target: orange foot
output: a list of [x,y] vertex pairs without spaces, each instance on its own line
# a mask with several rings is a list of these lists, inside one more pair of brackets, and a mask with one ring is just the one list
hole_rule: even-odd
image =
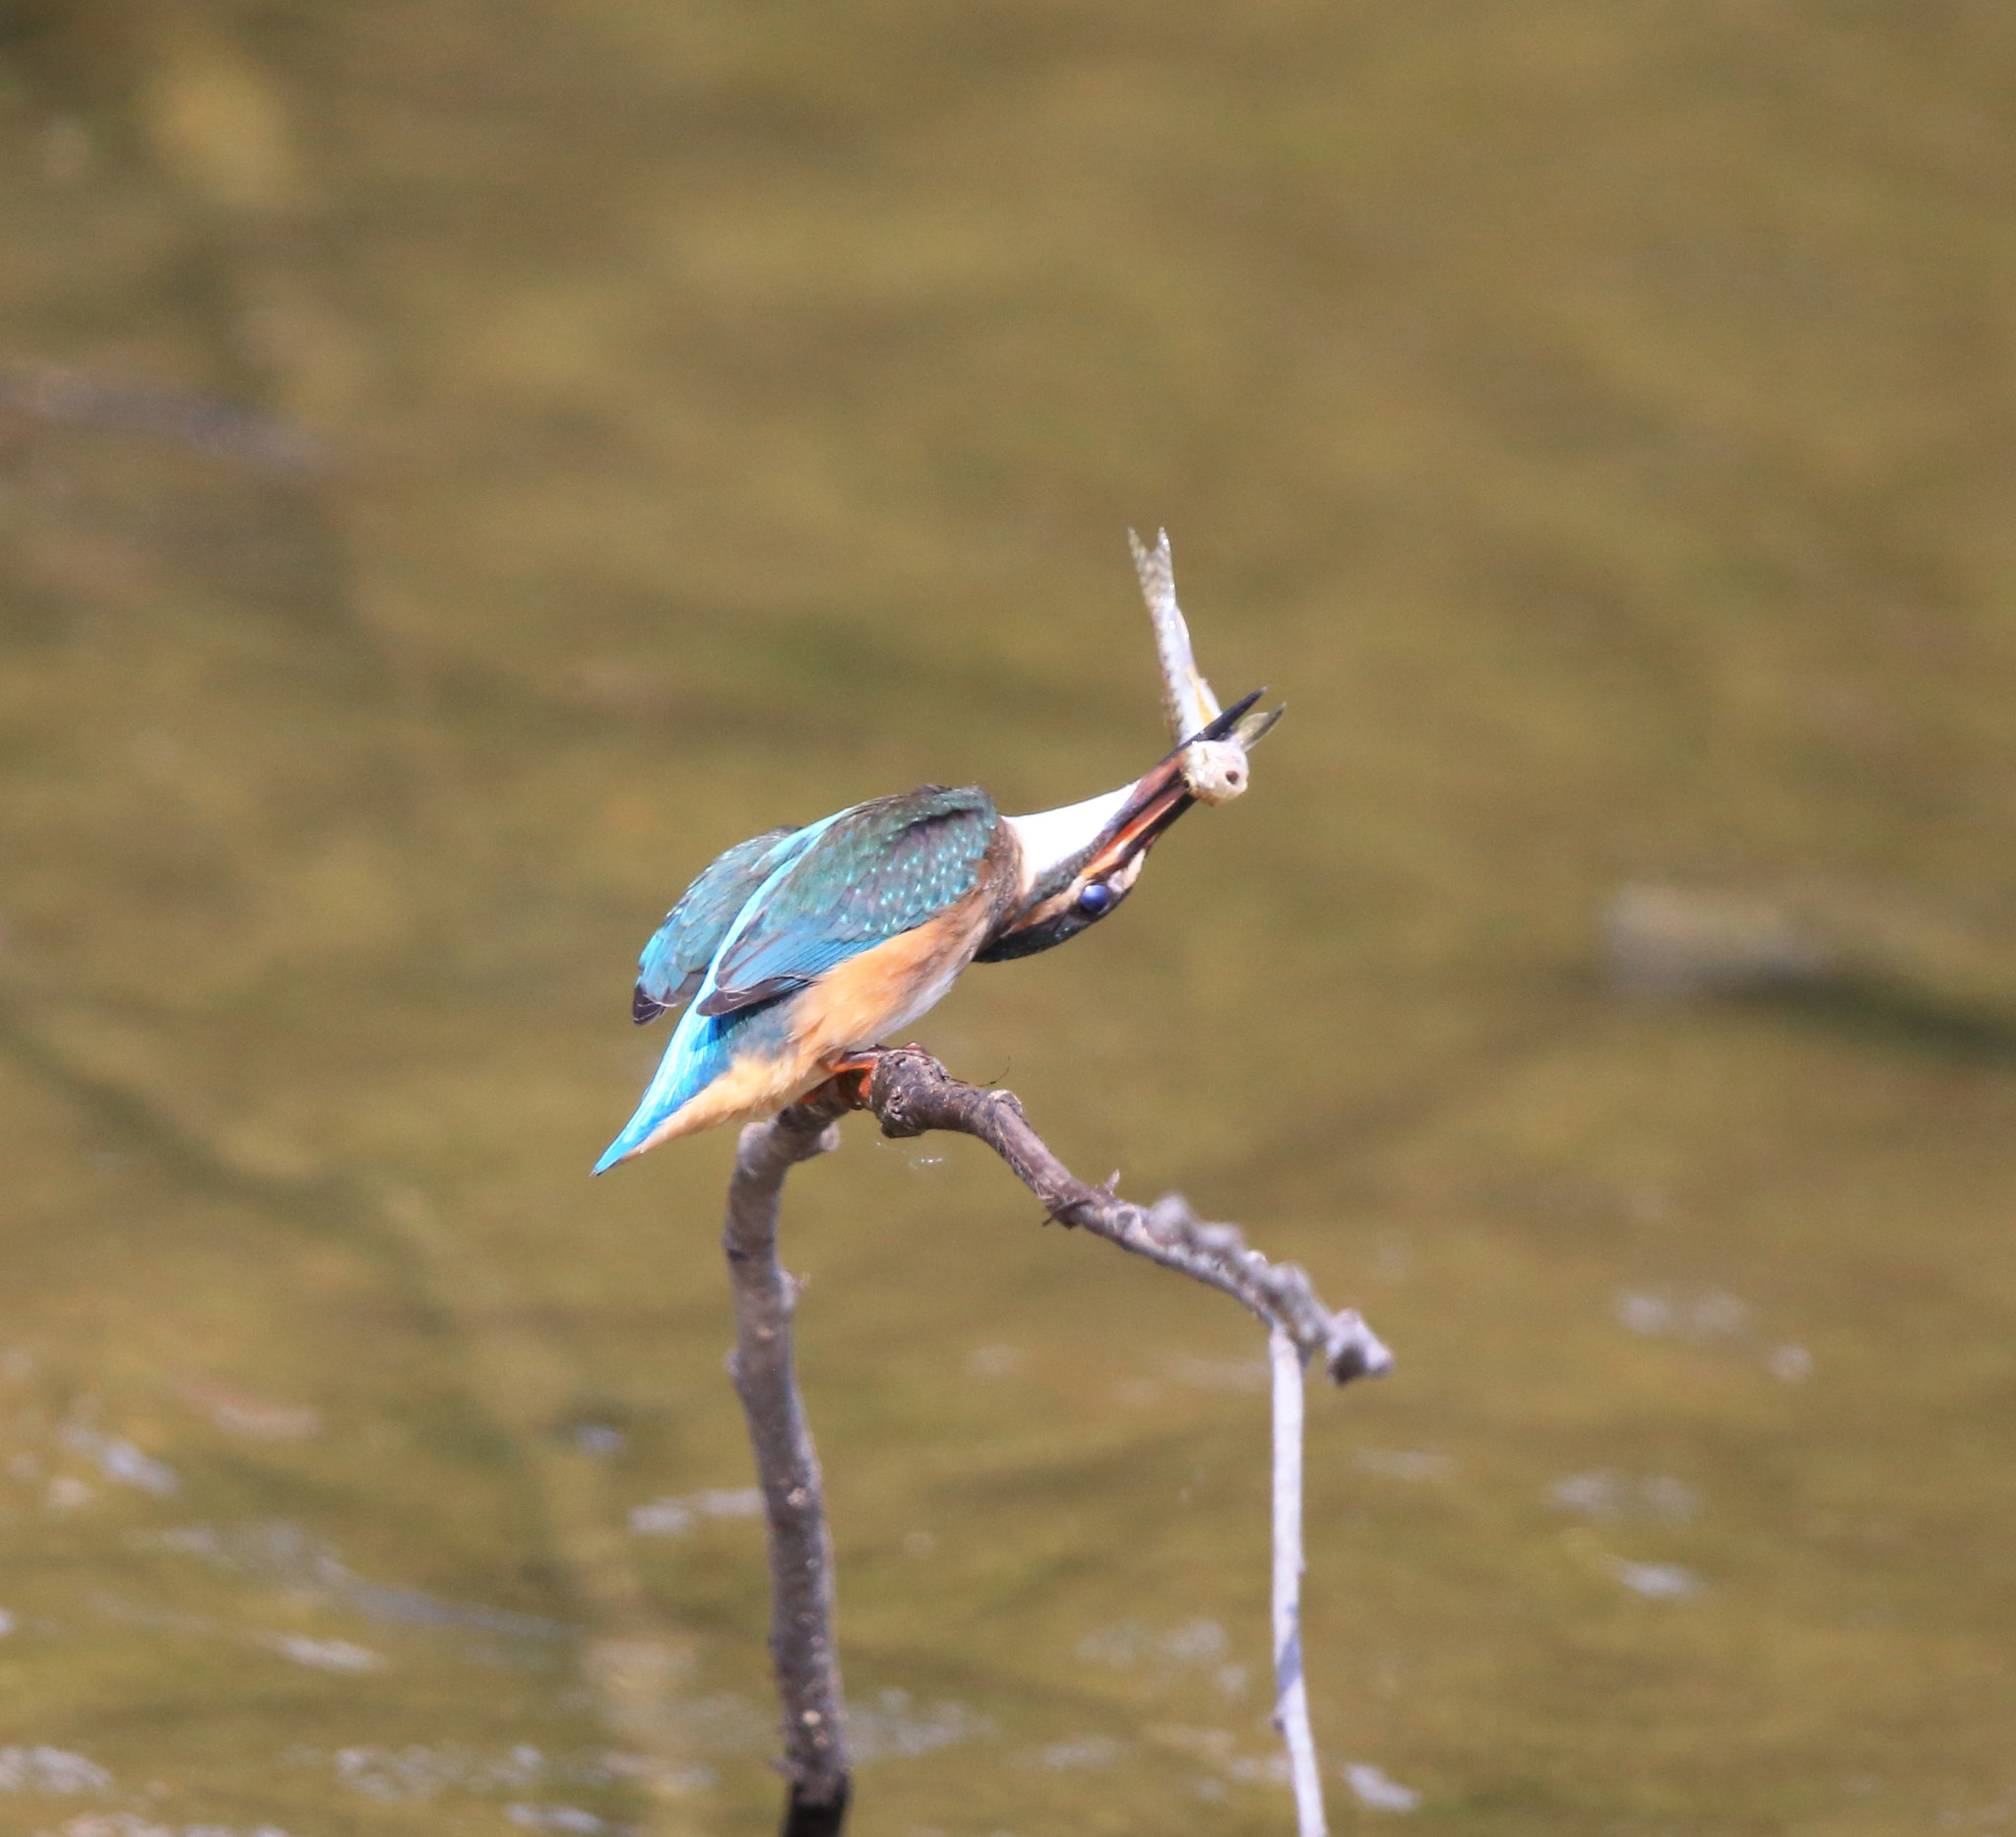
[[871,1047],[848,1055],[834,1062],[827,1082],[850,1108],[859,1109],[868,1108],[870,1082],[882,1056],[883,1048]]

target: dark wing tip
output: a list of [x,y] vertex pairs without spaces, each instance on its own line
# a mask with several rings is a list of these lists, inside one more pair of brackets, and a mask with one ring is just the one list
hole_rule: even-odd
[[649,992],[641,980],[633,991],[632,1015],[637,1025],[647,1024],[671,1008],[679,1006],[689,999],[705,980],[705,970],[690,971],[662,999]]
[[716,1018],[772,1001],[807,986],[811,979],[801,975],[786,974],[767,978],[746,988],[719,986],[698,1004],[698,1012],[705,1017]]

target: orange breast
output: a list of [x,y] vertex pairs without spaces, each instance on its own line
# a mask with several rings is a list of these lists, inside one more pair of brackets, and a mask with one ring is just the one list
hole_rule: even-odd
[[971,897],[929,921],[868,950],[830,971],[794,999],[792,1043],[815,1062],[833,1060],[881,1041],[887,1033],[918,1017],[943,996],[978,948],[993,915],[991,897]]

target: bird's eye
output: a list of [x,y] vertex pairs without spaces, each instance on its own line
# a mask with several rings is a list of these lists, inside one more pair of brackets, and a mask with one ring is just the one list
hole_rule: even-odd
[[1077,904],[1081,912],[1096,918],[1105,913],[1114,903],[1114,896],[1110,889],[1102,883],[1093,882],[1084,887],[1078,897]]

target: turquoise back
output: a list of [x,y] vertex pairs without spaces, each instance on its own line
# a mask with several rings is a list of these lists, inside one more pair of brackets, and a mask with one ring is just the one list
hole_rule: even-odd
[[666,917],[641,954],[632,1014],[641,1023],[688,999],[702,983],[708,966],[748,900],[784,857],[783,843],[803,833],[795,827],[777,828],[726,850],[699,875]]
[[765,884],[737,919],[713,965],[699,1003],[702,1013],[720,1015],[791,992],[841,962],[925,922],[972,893],[996,825],[994,805],[984,790],[927,787],[844,811]]

